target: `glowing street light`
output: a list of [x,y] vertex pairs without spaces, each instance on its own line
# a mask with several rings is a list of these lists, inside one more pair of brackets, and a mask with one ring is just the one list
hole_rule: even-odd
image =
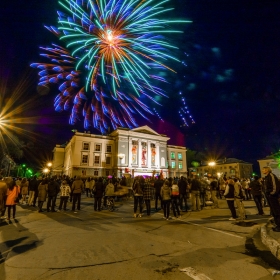
[[52,166],[52,162],[48,162],[47,165],[50,169]]
[[46,176],[47,172],[48,174],[50,170],[48,168],[44,168],[43,171],[43,172]]
[[211,161],[207,164],[212,167],[216,165],[216,162],[212,161]]

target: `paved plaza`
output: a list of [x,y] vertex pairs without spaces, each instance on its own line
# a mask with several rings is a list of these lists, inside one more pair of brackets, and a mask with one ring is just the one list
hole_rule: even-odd
[[[180,280],[197,279],[258,280],[280,279],[280,275],[271,276],[280,269],[280,262],[271,255],[268,249],[261,244],[259,236],[260,228],[268,221],[269,216],[257,216],[254,201],[244,201],[248,218],[244,224],[229,221],[230,213],[225,200],[220,200],[220,209],[206,209],[199,212],[182,212],[182,217],[168,221],[164,220],[162,211],[152,213],[150,218],[144,214],[142,218],[133,218],[133,200],[131,199],[116,202],[117,209],[113,213],[106,210],[99,212],[93,212],[93,198],[86,198],[83,194],[81,209],[76,215],[71,211],[52,213],[44,212],[39,214],[35,208],[22,205],[18,206],[16,218],[9,224],[5,221],[1,221],[0,274],[0,279],[14,280],[21,279],[98,279],[102,280],[117,279],[173,279]],[[265,207],[265,212],[269,215],[269,209]]]

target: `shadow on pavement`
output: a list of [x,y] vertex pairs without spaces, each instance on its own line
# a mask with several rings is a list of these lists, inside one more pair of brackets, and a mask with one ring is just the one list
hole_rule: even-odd
[[1,239],[2,241],[0,245],[0,271],[1,279],[6,279],[5,262],[17,255],[24,253],[37,247],[41,245],[36,235],[28,231],[28,229],[21,225],[17,219],[15,219],[9,222],[3,221],[0,223],[1,229]]

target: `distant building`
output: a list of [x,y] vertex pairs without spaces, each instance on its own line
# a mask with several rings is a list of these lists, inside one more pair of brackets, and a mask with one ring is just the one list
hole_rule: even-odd
[[218,177],[226,175],[228,177],[246,178],[250,178],[252,176],[253,170],[253,164],[238,159],[232,158],[224,158],[226,159],[215,161],[215,165],[211,166],[206,162],[201,162],[200,166],[189,168],[189,173],[192,174],[196,174],[200,176],[200,177],[205,176],[213,176]]
[[75,132],[73,136],[67,144],[63,145],[56,145],[53,151],[53,165],[52,174],[62,175],[63,174],[72,177],[78,175],[86,177],[91,177],[115,175],[119,177],[125,174],[133,177],[139,175],[153,176],[153,174],[158,175],[162,173],[164,177],[173,177],[186,176],[187,172],[186,147],[166,145],[169,138],[165,135],[159,134],[148,126],[144,126],[132,129],[119,128],[108,135],[98,135],[87,133]]
[[270,166],[272,168],[272,172],[277,176],[280,177],[280,162],[278,158],[279,158],[279,154],[275,154],[268,156],[262,159],[258,160],[260,169],[260,173],[263,178],[264,174],[262,172],[262,168],[266,166]]

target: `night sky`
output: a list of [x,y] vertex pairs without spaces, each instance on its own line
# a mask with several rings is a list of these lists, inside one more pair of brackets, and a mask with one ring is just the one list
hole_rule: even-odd
[[[260,0],[249,1],[207,0],[171,0],[169,5],[176,8],[167,16],[194,21],[177,27],[185,32],[171,39],[180,48],[176,55],[183,62],[172,65],[178,75],[170,75],[168,89],[169,99],[162,102],[163,106],[158,111],[165,121],[164,123],[152,116],[150,124],[139,119],[139,124],[146,124],[159,132],[173,137],[169,144],[186,145],[189,149],[203,152],[208,157],[234,157],[256,164],[257,159],[262,158],[280,149],[280,43],[280,1]],[[39,125],[30,125],[29,129],[37,133],[45,140],[46,154],[56,144],[62,144],[71,137],[71,129],[83,130],[81,123],[75,127],[68,125],[68,113],[58,113],[54,111],[53,100],[57,92],[52,91],[44,95],[38,93],[36,83],[37,71],[28,67],[31,63],[40,61],[39,46],[48,46],[55,41],[55,37],[43,25],[56,25],[58,4],[56,0],[12,0],[1,3],[0,56],[0,68],[1,78],[8,81],[7,92],[11,91],[19,80],[28,72],[31,89],[24,93],[25,98],[39,97],[34,109],[22,113],[29,116],[33,114],[40,115]],[[194,119],[195,125],[188,121],[189,127],[184,126],[178,112],[182,104],[181,97],[184,97],[189,112],[186,116],[190,121],[190,116]]]

